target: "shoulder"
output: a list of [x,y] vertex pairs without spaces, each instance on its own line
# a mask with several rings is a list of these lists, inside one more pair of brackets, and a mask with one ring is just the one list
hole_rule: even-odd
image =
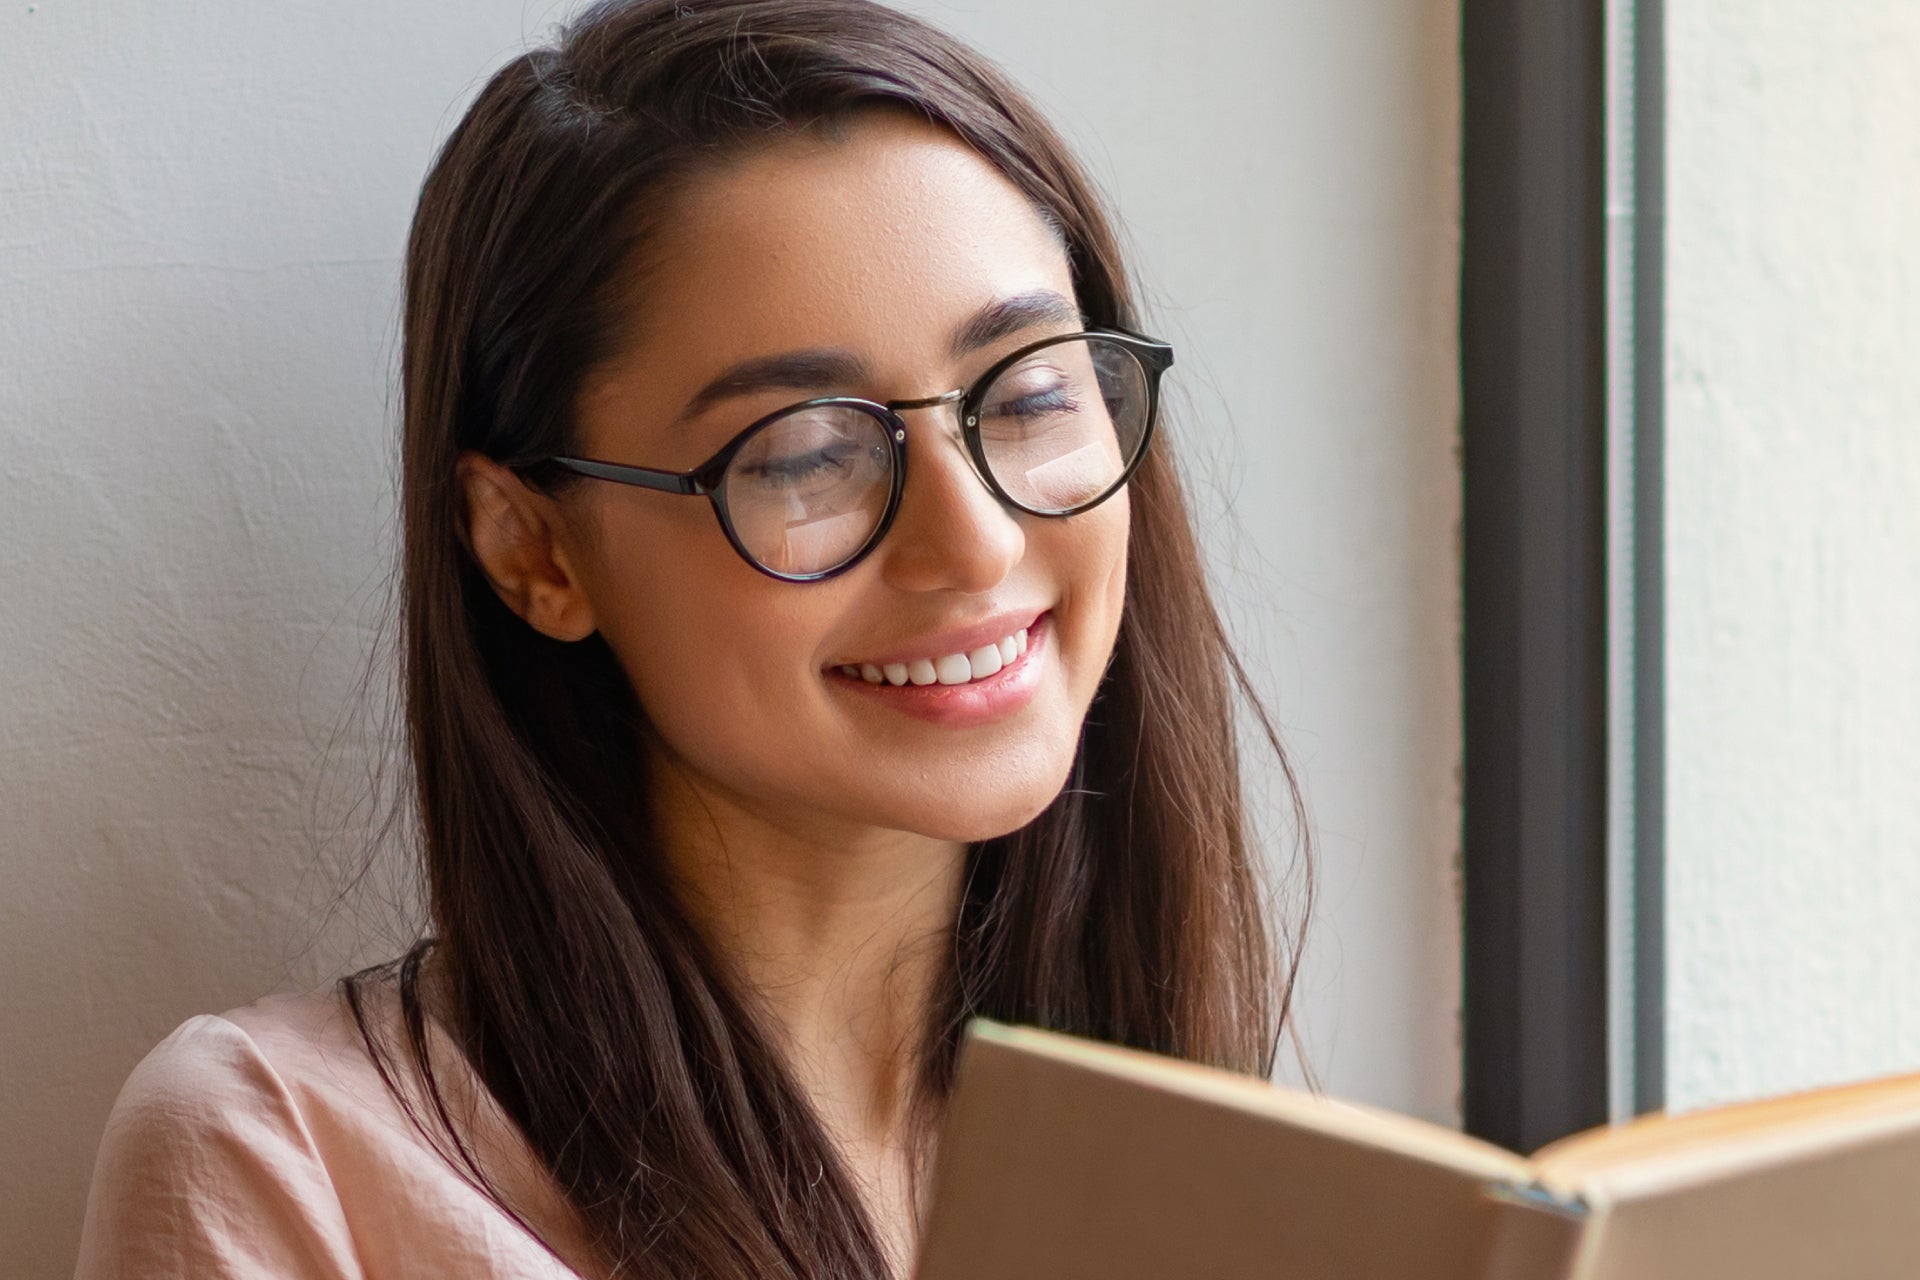
[[108,1137],[129,1133],[151,1140],[189,1137],[209,1130],[236,1134],[284,1131],[293,1138],[302,1127],[302,1101],[311,1101],[315,1089],[360,1091],[378,1077],[342,1000],[330,990],[295,996],[274,996],[222,1014],[190,1017],[145,1055],[127,1079],[108,1119]]
[[332,1276],[357,1274],[351,1240],[332,1179],[299,1098],[314,1075],[334,1069],[326,1035],[326,995],[279,997],[224,1014],[189,1018],[149,1052],[131,1072],[108,1117],[94,1172],[83,1233],[80,1275],[270,1274]]
[[[302,995],[274,996],[222,1014],[191,1017],[151,1050],[129,1076],[107,1122],[87,1204],[79,1277],[378,1277],[423,1274],[523,1278],[573,1275],[555,1253],[586,1258],[565,1204],[438,1027],[430,1031],[438,1080],[472,1147],[490,1158],[488,1170],[529,1212],[517,1222],[453,1166],[388,1084],[342,994],[332,989]],[[394,1048],[401,1018],[391,989],[371,988],[362,1007],[382,1048]],[[395,1082],[417,1108],[421,1084],[399,1052],[388,1065]]]

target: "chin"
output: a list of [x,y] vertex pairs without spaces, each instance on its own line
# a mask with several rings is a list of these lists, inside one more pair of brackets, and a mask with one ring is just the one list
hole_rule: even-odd
[[[920,810],[917,819],[904,825],[931,838],[972,843],[1004,836],[1025,827],[1041,815],[1060,794],[1072,765],[1070,755],[1057,771],[1050,786],[1014,785],[982,797],[977,791],[965,796],[949,792]],[[1032,783],[1031,775],[1022,782]]]

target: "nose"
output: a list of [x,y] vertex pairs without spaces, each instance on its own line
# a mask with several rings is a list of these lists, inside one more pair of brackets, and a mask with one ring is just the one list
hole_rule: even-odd
[[892,586],[909,591],[953,590],[980,594],[998,585],[1025,554],[1025,534],[1013,510],[1002,503],[976,471],[958,427],[958,407],[945,396],[926,402],[894,405],[904,420],[911,417],[906,484],[892,528],[879,548],[883,575]]

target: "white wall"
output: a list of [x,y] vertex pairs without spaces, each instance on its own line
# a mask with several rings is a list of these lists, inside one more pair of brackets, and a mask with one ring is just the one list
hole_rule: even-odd
[[[330,977],[351,953],[383,955],[393,935],[326,908],[368,822],[354,806],[378,720],[358,711],[353,687],[377,625],[391,521],[389,370],[396,330],[397,262],[413,198],[435,145],[484,76],[558,12],[522,1],[42,3],[0,13],[0,583],[0,814],[0,1134],[0,1255],[10,1276],[66,1274],[100,1121],[132,1062],[184,1016]],[[1232,612],[1302,765],[1319,831],[1323,893],[1304,1006],[1313,1058],[1332,1089],[1445,1119],[1454,1116],[1458,715],[1454,320],[1458,193],[1456,12],[1453,0],[1334,0],[1189,4],[985,1],[917,6],[1001,56],[1061,117],[1123,208],[1160,332],[1178,343],[1191,471]]]
[[1920,538],[1920,8],[1906,0],[1668,0],[1668,557],[1668,1093],[1682,1107],[1920,1066]]

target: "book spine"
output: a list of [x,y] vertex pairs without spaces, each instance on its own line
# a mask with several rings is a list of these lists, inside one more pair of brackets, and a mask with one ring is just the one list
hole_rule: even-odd
[[1584,1245],[1597,1225],[1597,1219],[1583,1203],[1563,1201],[1538,1186],[1495,1186],[1487,1188],[1492,1217],[1487,1255],[1480,1273],[1484,1280],[1578,1280]]

